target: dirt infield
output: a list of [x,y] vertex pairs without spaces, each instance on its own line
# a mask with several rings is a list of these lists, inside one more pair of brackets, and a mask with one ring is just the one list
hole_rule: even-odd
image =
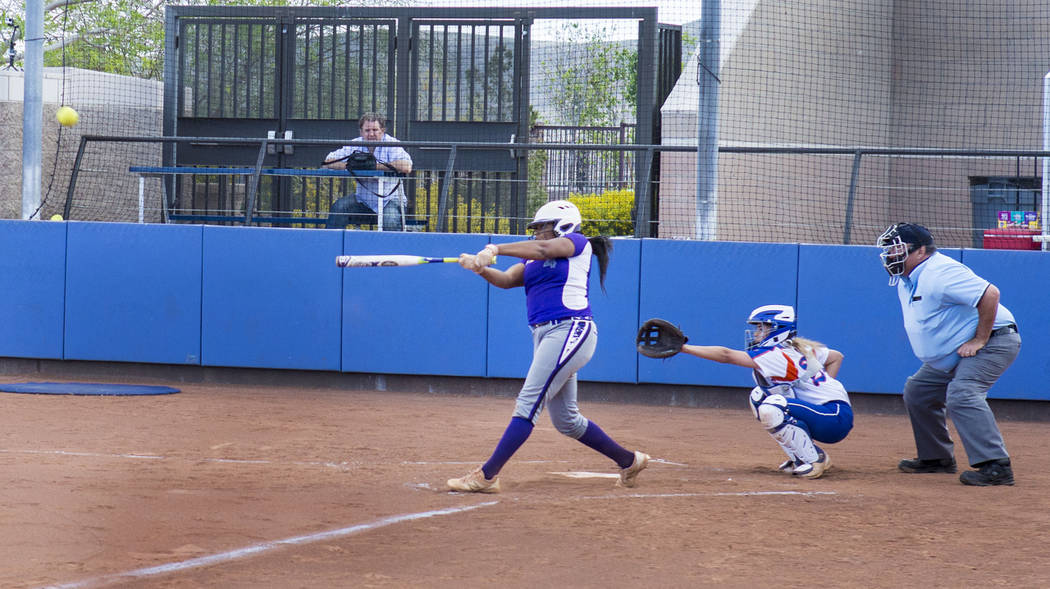
[[964,488],[954,475],[906,475],[895,470],[897,460],[914,454],[905,416],[858,413],[855,430],[845,442],[827,447],[834,465],[824,480],[798,480],[774,471],[783,455],[745,409],[737,410],[581,402],[583,412],[628,447],[642,449],[661,460],[642,473],[635,489],[615,489],[609,460],[554,431],[546,417],[504,472],[502,495],[462,495],[443,491],[445,479],[463,474],[487,457],[509,419],[513,401],[502,397],[175,383],[181,394],[152,397],[88,397],[0,394],[4,425],[0,437],[0,587],[26,587],[466,587],[1033,587],[1050,587],[1050,557],[1044,543],[1050,528],[1050,457],[1044,448],[1050,423],[1014,421],[1002,423],[1018,483],[1010,488]]

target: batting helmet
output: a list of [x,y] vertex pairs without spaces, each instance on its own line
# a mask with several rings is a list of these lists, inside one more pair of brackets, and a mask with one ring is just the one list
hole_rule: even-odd
[[792,306],[786,305],[764,305],[753,310],[749,316],[747,323],[753,326],[765,326],[764,330],[748,329],[745,333],[745,341],[747,350],[763,347],[771,347],[784,342],[794,337],[797,333],[797,325],[795,312]]
[[536,211],[533,221],[527,226],[531,230],[548,223],[554,223],[554,231],[559,237],[579,230],[582,220],[580,210],[572,203],[565,200],[557,200],[546,203]]

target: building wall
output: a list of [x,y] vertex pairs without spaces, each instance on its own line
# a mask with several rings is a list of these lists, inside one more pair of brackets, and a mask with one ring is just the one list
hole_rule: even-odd
[[[63,210],[72,169],[82,134],[133,136],[161,136],[163,86],[161,82],[71,68],[44,68],[43,93],[41,210],[37,218],[47,219]],[[129,174],[92,177],[95,170],[127,169],[128,165],[160,165],[160,147],[154,144],[107,144],[93,143],[77,186],[83,190],[82,206],[108,208],[120,211],[120,206],[130,207],[119,220],[137,220],[137,204],[130,201],[137,198],[137,178]],[[0,218],[22,219],[22,160],[24,72],[0,69],[0,124],[4,130],[4,141],[0,142],[0,177],[17,180],[0,184]],[[76,126],[67,129],[56,122],[55,113],[63,103],[77,110],[80,118]]]
[[[888,3],[821,0],[790,2],[738,0],[723,3],[723,21],[747,21],[738,36],[722,44],[719,126],[720,146],[861,147],[968,149],[1041,149],[1042,82],[1050,63],[1042,49],[1050,35],[1050,13],[1034,18],[1039,2],[1006,3],[986,0],[956,4],[900,0]],[[849,156],[738,155],[723,153],[719,161],[718,204],[718,239],[834,243],[842,236],[853,158]],[[970,247],[974,232],[969,178],[987,175],[1033,175],[1032,158],[1020,163],[1015,159],[864,157],[853,205],[851,243],[869,243],[888,223],[911,219],[937,228],[945,245]],[[689,152],[663,155],[659,207],[660,237],[692,238],[695,234],[696,155]],[[694,54],[662,112],[664,144],[696,145],[698,95]]]

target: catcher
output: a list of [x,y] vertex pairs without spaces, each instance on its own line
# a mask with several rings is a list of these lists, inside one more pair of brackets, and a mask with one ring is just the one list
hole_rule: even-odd
[[746,350],[742,351],[719,346],[687,345],[688,339],[679,328],[661,319],[650,319],[643,324],[637,335],[637,349],[643,355],[655,358],[667,358],[682,352],[704,359],[751,368],[757,386],[750,392],[750,405],[753,413],[787,455],[788,459],[778,467],[781,471],[806,478],[820,478],[831,465],[829,455],[813,442],[835,443],[844,439],[853,427],[853,414],[846,390],[836,378],[843,359],[842,354],[817,342],[798,337],[794,308],[786,305],[766,305],[752,311],[747,321],[751,328],[746,331]]

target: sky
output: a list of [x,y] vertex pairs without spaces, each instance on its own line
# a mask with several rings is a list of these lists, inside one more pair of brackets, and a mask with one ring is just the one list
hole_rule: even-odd
[[[532,7],[540,8],[561,7],[641,7],[656,6],[658,10],[658,19],[660,23],[681,25],[699,19],[701,0],[423,0],[412,4],[417,6],[426,5],[437,7]],[[608,20],[596,25],[606,27],[610,40],[632,39],[637,37],[637,24],[624,21],[613,23]],[[542,39],[545,35],[545,27],[541,26],[533,30],[534,38]]]

